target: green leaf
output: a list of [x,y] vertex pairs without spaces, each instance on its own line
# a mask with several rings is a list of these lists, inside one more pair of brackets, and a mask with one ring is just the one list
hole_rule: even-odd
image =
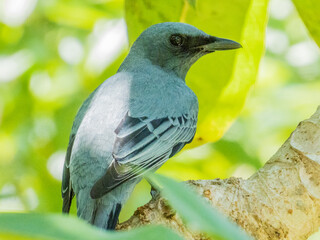
[[198,231],[206,233],[211,236],[229,240],[247,240],[251,238],[235,224],[231,222],[224,216],[207,203],[206,201],[197,194],[189,187],[185,184],[179,183],[161,175],[155,174],[148,177],[154,187],[161,190],[161,194],[168,200],[170,204],[186,222],[190,227]]
[[161,22],[165,22],[172,21],[176,22],[179,21],[181,13],[185,4],[185,0],[168,1],[170,0],[161,1],[157,1],[145,0],[147,1],[139,0],[125,0],[125,16],[128,29],[129,40],[130,46],[138,36],[148,27],[154,24]]
[[308,29],[309,32],[319,47],[320,47],[320,1],[318,0],[293,0],[293,2],[298,12],[305,24]]
[[187,0],[189,5],[193,7],[194,8],[196,8],[196,4],[197,0]]
[[187,83],[198,96],[200,107],[198,128],[193,144],[197,145],[218,140],[224,133],[239,114],[242,109],[249,91],[255,82],[260,60],[263,53],[264,37],[267,19],[267,6],[268,0],[236,0],[232,1],[218,0],[214,1],[208,0],[197,1],[197,8],[186,7],[184,1],[174,1],[166,0],[162,1],[140,0],[126,0],[126,18],[130,43],[134,41],[142,31],[151,25],[161,22],[170,21],[183,21],[195,26],[209,34],[234,40],[240,42],[244,48],[234,51],[222,51],[213,53],[206,56],[199,60],[191,69],[186,79]]
[[30,213],[32,214],[20,213],[4,213],[0,215],[0,237],[9,238],[16,236],[20,237],[36,239],[51,240],[75,240],[73,239],[82,240],[106,240],[104,239],[113,240],[132,240],[141,239],[160,240],[164,239],[175,240],[181,240],[183,239],[171,230],[162,226],[150,226],[139,228],[129,231],[117,232],[105,231],[92,226],[77,218],[58,214],[38,214]]

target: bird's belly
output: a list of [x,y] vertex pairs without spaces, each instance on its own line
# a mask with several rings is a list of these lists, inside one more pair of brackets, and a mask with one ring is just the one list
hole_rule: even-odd
[[[112,156],[113,147],[115,139],[115,135],[114,130],[118,124],[117,119],[122,119],[118,116],[112,116],[98,110],[99,114],[98,116],[90,115],[90,113],[84,118],[76,135],[72,151],[70,166],[70,174],[72,183],[76,186],[82,188],[86,186],[91,186],[103,175],[113,159]],[[122,113],[118,113],[116,115],[120,114]]]
[[[76,183],[77,188],[83,188],[86,186],[92,186],[105,172],[107,168],[110,164],[112,160],[112,145],[108,144],[110,140],[106,135],[98,134],[91,134],[87,138],[81,139],[76,142],[75,141],[74,150],[72,153],[70,167],[70,174],[72,183]],[[78,191],[75,189],[76,193]]]

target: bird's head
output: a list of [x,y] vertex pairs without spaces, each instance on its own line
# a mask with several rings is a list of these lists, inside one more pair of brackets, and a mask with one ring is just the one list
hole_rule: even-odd
[[152,26],[147,29],[137,38],[132,47],[128,56],[130,61],[139,63],[140,58],[151,62],[153,65],[158,66],[167,71],[171,71],[177,74],[180,78],[184,79],[191,65],[197,61],[200,57],[213,52],[221,50],[226,50],[240,48],[240,44],[234,41],[213,36],[211,36],[191,25],[183,23],[173,22],[168,22],[164,23],[160,23]]

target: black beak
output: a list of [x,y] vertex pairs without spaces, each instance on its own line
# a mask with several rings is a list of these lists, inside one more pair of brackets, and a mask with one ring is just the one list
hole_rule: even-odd
[[240,44],[237,42],[227,39],[215,37],[211,36],[213,37],[210,37],[206,44],[201,45],[196,47],[196,48],[200,49],[205,52],[211,52],[223,50],[228,50],[242,48],[241,44]]

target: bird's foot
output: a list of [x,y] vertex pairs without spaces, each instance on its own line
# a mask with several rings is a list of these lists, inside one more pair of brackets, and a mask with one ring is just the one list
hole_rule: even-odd
[[157,198],[160,194],[160,192],[155,188],[151,185],[151,188],[150,193],[153,199]]

